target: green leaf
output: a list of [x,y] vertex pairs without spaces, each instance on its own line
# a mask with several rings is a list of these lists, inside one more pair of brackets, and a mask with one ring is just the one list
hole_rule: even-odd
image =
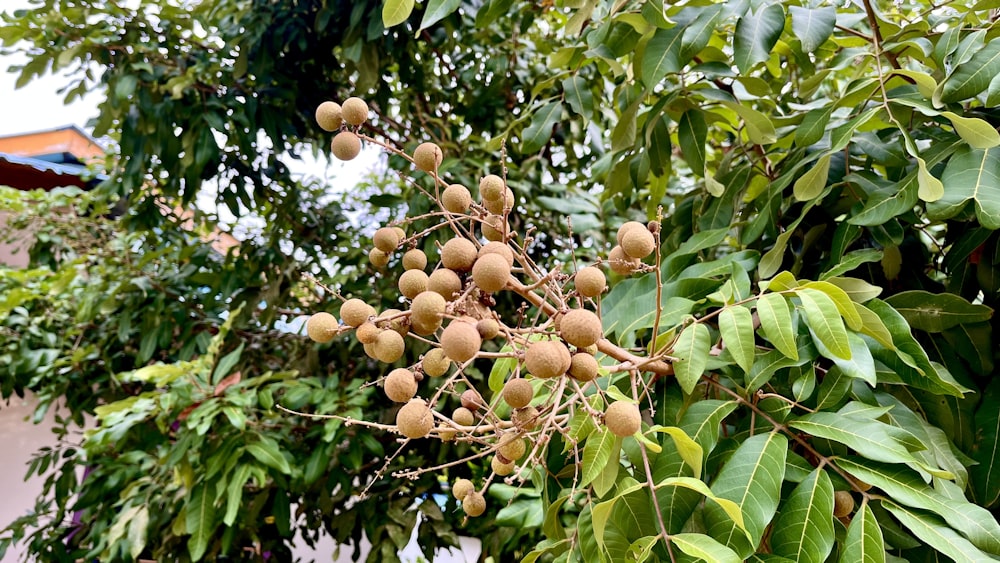
[[787,357],[798,361],[798,353],[789,306],[786,299],[783,295],[775,293],[768,293],[760,296],[757,302],[757,310],[761,328],[766,339],[773,344],[775,348]]
[[[775,143],[777,139],[776,131],[772,122],[767,116],[760,112],[744,105],[740,103],[727,101],[719,102],[737,113],[743,119],[746,126],[746,130],[749,140],[755,144],[763,145]],[[772,5],[765,9],[765,11],[777,7],[780,12],[780,5]]]
[[684,27],[676,26],[668,29],[657,29],[645,46],[642,56],[641,64],[642,80],[647,88],[651,89],[659,83],[667,74],[679,72],[681,68],[680,59],[680,54],[683,43]]
[[[880,295],[882,291],[881,287],[875,286],[861,279],[845,277],[831,277],[823,279],[839,288],[848,296],[850,300],[856,304],[866,302]],[[856,316],[861,320],[861,314],[857,312],[857,307],[854,307]]]
[[258,442],[248,444],[245,449],[264,465],[280,471],[285,474],[291,474],[291,468],[287,460],[283,454],[277,442],[271,437],[261,435]]
[[410,15],[414,7],[414,0],[385,0],[382,9],[382,14],[383,24],[385,28],[390,28],[406,21]]
[[883,258],[883,251],[876,249],[862,249],[847,253],[838,264],[829,269],[820,276],[820,280],[825,280],[830,277],[837,276],[853,270],[865,263],[878,262]]
[[692,393],[706,367],[711,346],[711,337],[709,329],[703,323],[695,323],[685,328],[679,335],[671,353],[676,359],[673,364],[677,380],[683,390],[687,393]]
[[985,227],[992,230],[1000,229],[1000,148],[985,150],[962,147],[949,159],[941,179],[948,187],[942,198],[928,205],[928,213],[935,219],[946,219],[958,214],[969,199],[975,202],[976,214],[981,224]]
[[756,350],[752,315],[749,309],[742,306],[729,306],[722,310],[719,316],[719,327],[723,342],[735,361],[747,374],[752,367]]
[[974,149],[989,149],[995,147],[1000,146],[1000,133],[991,125],[983,119],[963,117],[949,111],[941,112],[941,115],[949,119],[954,127],[956,132],[964,140]]
[[794,36],[799,39],[805,52],[810,53],[814,51],[826,41],[833,32],[837,17],[836,8],[832,6],[812,9],[795,6],[790,6],[792,29]]
[[783,504],[774,524],[770,543],[773,553],[801,563],[823,563],[832,549],[834,542],[833,516],[834,490],[832,482],[824,470],[817,468],[793,490]]
[[982,551],[978,549],[966,539],[936,518],[906,508],[884,500],[882,505],[919,539],[934,549],[956,561],[965,562],[978,562],[987,563],[995,560]]
[[191,536],[188,541],[188,549],[193,561],[199,561],[204,555],[215,529],[215,517],[214,494],[210,493],[208,484],[202,482],[193,488],[186,504],[186,519],[185,530]]
[[917,177],[918,183],[918,196],[922,201],[929,202],[933,202],[939,200],[944,194],[944,184],[930,173],[923,158],[917,157],[918,169],[918,173]]
[[978,463],[970,468],[970,481],[977,503],[986,507],[994,507],[1000,499],[1000,381],[994,380],[987,388],[981,403],[977,409],[974,417],[976,433],[976,442],[969,455]]
[[933,293],[921,290],[913,290],[898,293],[884,300],[903,316],[912,328],[934,333],[940,332],[959,325],[986,321],[992,317],[993,310],[988,306],[970,303],[960,296],[949,293]]
[[212,383],[215,384],[219,383],[223,378],[227,376],[239,360],[244,348],[245,342],[241,341],[240,345],[234,350],[222,358],[218,363],[212,377]]
[[941,102],[946,104],[963,101],[978,94],[987,88],[991,80],[1000,73],[1000,39],[993,39],[977,52],[969,61],[957,66],[943,83],[939,87],[940,94],[939,98]]
[[701,400],[689,406],[682,417],[679,426],[687,435],[692,437],[701,447],[705,455],[709,454],[718,442],[722,421],[735,410],[738,405],[735,401]]
[[835,303],[827,294],[815,289],[803,288],[796,291],[805,312],[806,321],[814,332],[816,336],[831,353],[845,360],[851,360],[851,351],[845,326]]
[[681,552],[711,563],[738,563],[743,560],[734,551],[707,535],[695,533],[682,533],[669,536],[671,541]]
[[[495,393],[499,392],[503,387],[508,376],[512,373],[518,362],[517,358],[499,358],[493,364],[488,379],[488,387]],[[505,345],[499,352],[506,353],[512,352],[513,348],[509,345]]]
[[894,428],[876,420],[867,420],[857,417],[846,416],[840,413],[819,412],[803,415],[787,424],[792,427],[814,436],[831,440],[844,444],[870,459],[890,463],[907,463],[917,461],[905,446],[893,436]]
[[522,152],[527,153],[537,153],[551,138],[554,126],[561,117],[563,107],[561,102],[551,101],[536,109],[530,124],[522,133]]
[[719,24],[725,16],[722,4],[697,7],[698,15],[683,31],[682,46],[679,57],[681,64],[686,64],[707,46]]
[[810,200],[819,196],[823,191],[826,186],[830,165],[831,155],[824,155],[804,174],[794,183],[793,189],[794,197],[800,201]]
[[657,425],[649,429],[651,431],[664,433],[670,436],[679,454],[687,465],[691,468],[693,473],[696,477],[700,477],[702,469],[703,460],[705,453],[701,446],[692,438],[680,428],[676,427],[666,427]]
[[795,142],[798,147],[807,147],[816,143],[821,140],[825,132],[826,127],[836,106],[835,104],[831,104],[825,107],[813,109],[806,113],[801,123],[795,132]]
[[589,82],[582,76],[578,74],[563,80],[561,84],[567,101],[574,112],[582,116],[587,117],[593,114],[594,107],[593,100],[593,94],[589,86]]
[[838,311],[848,327],[854,330],[859,330],[862,325],[862,320],[854,305],[854,303],[845,291],[836,285],[827,281],[814,281],[803,284],[802,288],[814,289],[822,292],[828,296],[834,303]]
[[777,42],[784,28],[785,20],[784,10],[780,4],[771,4],[763,8],[759,8],[757,13],[750,12],[739,19],[736,27],[734,39],[734,60],[741,73],[748,74],[756,64],[766,61],[770,56],[771,50]]
[[866,499],[853,516],[847,531],[846,539],[842,545],[839,563],[885,563],[886,559],[885,546],[882,533],[882,529]]
[[544,517],[542,501],[536,498],[534,499],[519,499],[508,505],[503,507],[497,514],[495,519],[497,526],[506,526],[521,529],[528,529],[540,527]]
[[616,448],[617,437],[608,429],[601,427],[590,434],[584,446],[582,460],[582,473],[579,487],[585,487],[589,484],[604,470]]
[[443,19],[457,10],[461,4],[461,0],[429,0],[426,8],[418,31],[425,29],[433,25]]
[[226,476],[227,484],[226,508],[223,517],[223,523],[227,526],[232,526],[236,519],[242,506],[242,501],[244,488],[251,475],[252,467],[247,464],[240,464],[235,469],[233,474]]
[[612,151],[615,152],[626,150],[632,148],[635,144],[637,132],[637,124],[636,115],[639,108],[639,99],[625,109],[620,116],[611,134]]
[[707,136],[707,125],[702,110],[696,109],[689,109],[682,114],[678,124],[678,139],[682,155],[692,171],[697,174],[704,174],[706,159],[705,143]]

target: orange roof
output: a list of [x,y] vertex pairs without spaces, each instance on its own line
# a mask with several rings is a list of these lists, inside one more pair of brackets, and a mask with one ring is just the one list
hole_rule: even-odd
[[50,130],[0,136],[0,152],[18,156],[33,157],[62,154],[71,156],[81,162],[86,162],[104,157],[104,150],[94,138],[75,126],[68,126]]

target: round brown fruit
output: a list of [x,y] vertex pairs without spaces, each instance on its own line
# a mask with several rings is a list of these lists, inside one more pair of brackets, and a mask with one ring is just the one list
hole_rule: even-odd
[[331,151],[336,158],[343,161],[348,161],[357,157],[361,150],[361,140],[357,135],[349,131],[342,131],[335,136],[331,143]]
[[497,253],[489,253],[476,260],[472,267],[472,276],[473,280],[481,290],[490,293],[494,293],[503,289],[506,285],[511,273],[511,267],[508,263],[505,257]]
[[490,241],[479,249],[478,254],[478,258],[482,258],[486,254],[494,253],[502,255],[505,259],[509,266],[513,267],[514,261],[514,256],[513,252],[508,245],[497,241]]
[[579,352],[572,355],[571,365],[569,369],[570,376],[579,381],[584,382],[593,380],[598,376],[599,370],[599,364],[594,356],[585,352]]
[[359,342],[363,344],[373,344],[377,338],[382,329],[378,328],[374,323],[366,321],[355,329],[355,335]]
[[373,267],[378,268],[383,268],[389,263],[389,254],[388,254],[377,248],[372,248],[369,252],[368,256],[369,260]]
[[836,491],[834,498],[834,517],[841,518],[848,516],[855,509],[855,500],[849,491]]
[[401,260],[404,270],[423,270],[427,264],[427,256],[422,250],[414,248],[404,253]]
[[567,312],[560,321],[560,331],[562,338],[571,344],[579,348],[584,348],[598,342],[603,336],[603,328],[600,318],[594,313],[585,309],[574,309]]
[[609,254],[608,260],[611,270],[620,275],[626,276],[631,274],[639,267],[641,263],[638,259],[630,257],[624,252],[620,246],[615,246]]
[[481,493],[474,491],[470,491],[464,498],[462,502],[463,511],[470,517],[477,517],[483,514],[486,508],[486,501]]
[[417,383],[413,373],[409,370],[404,368],[398,368],[391,371],[387,376],[384,382],[383,387],[386,396],[391,400],[398,403],[403,403],[407,402],[414,397],[417,391]]
[[481,230],[483,235],[487,240],[492,241],[500,242],[504,241],[505,235],[510,230],[503,217],[499,215],[489,215],[481,224]]
[[309,317],[306,323],[306,329],[308,337],[314,341],[320,343],[326,343],[332,341],[339,329],[339,324],[336,318],[328,312],[318,312]]
[[452,361],[445,355],[443,350],[439,348],[434,348],[426,353],[421,360],[421,368],[424,373],[432,377],[436,377],[444,375],[448,370]]
[[467,271],[472,268],[477,256],[477,249],[474,243],[464,238],[452,238],[445,243],[441,251],[441,260],[444,267],[454,271]]
[[637,405],[627,401],[617,401],[609,405],[605,413],[605,425],[615,435],[621,437],[626,437],[635,434],[641,427],[641,416]]
[[515,461],[521,458],[527,452],[527,442],[521,437],[520,433],[514,432],[510,432],[502,435],[498,443],[497,453],[504,458],[511,461]]
[[[446,301],[444,297],[438,293],[429,289],[429,290],[422,292],[413,298],[410,308],[411,314],[411,322],[425,326],[430,325],[439,325],[441,322],[441,317],[445,311],[446,305]],[[430,279],[428,282],[428,288],[430,288]]]
[[494,318],[480,319],[476,324],[476,328],[480,335],[485,340],[489,340],[494,338],[499,335],[500,329],[500,325]]
[[475,422],[475,417],[472,411],[464,407],[459,407],[452,413],[452,419],[458,426],[472,426]]
[[518,409],[525,407],[530,403],[534,395],[534,389],[530,382],[522,378],[518,378],[507,381],[502,390],[502,396],[505,402],[513,408]]
[[484,207],[490,212],[499,215],[504,215],[509,213],[513,209],[514,203],[514,194],[511,189],[507,188],[503,197],[495,200],[484,200]]
[[468,493],[475,491],[474,484],[468,479],[461,478],[456,480],[452,487],[452,493],[454,497],[459,500],[463,500]]
[[451,213],[462,214],[468,212],[472,202],[472,198],[468,189],[464,186],[460,184],[450,184],[441,194],[441,203],[445,210]]
[[460,320],[450,322],[441,335],[440,342],[445,354],[452,360],[461,363],[465,362],[473,358],[480,349],[482,343],[482,339],[474,325]]
[[647,230],[645,226],[641,223],[636,221],[628,221],[620,226],[617,232],[616,237],[616,241],[618,245],[621,245],[625,235],[629,232],[636,229]]
[[594,266],[588,266],[578,271],[574,278],[576,289],[581,296],[591,298],[596,297],[602,293],[606,286],[606,278],[603,272],[598,268]]
[[342,104],[342,118],[350,125],[355,126],[359,126],[366,122],[368,118],[369,110],[367,103],[362,99],[358,97],[350,97]]
[[396,425],[400,433],[406,437],[411,439],[422,438],[428,435],[433,426],[433,414],[423,399],[415,398],[409,401],[398,410],[396,417]]
[[342,305],[340,311],[341,319],[350,326],[355,328],[359,326],[375,314],[374,308],[360,299],[355,298],[345,301]]
[[506,187],[503,179],[496,175],[491,174],[482,178],[479,185],[480,195],[484,201],[494,201],[501,200],[504,196]]
[[645,228],[635,228],[630,230],[623,235],[621,245],[624,252],[629,256],[640,260],[650,255],[655,249],[655,240],[654,235]]
[[402,295],[411,300],[421,293],[427,291],[428,281],[429,277],[422,269],[411,269],[403,272],[398,281],[398,289]]
[[440,147],[432,142],[426,142],[421,144],[414,150],[413,159],[416,166],[419,170],[430,173],[436,171],[440,165],[443,159],[443,153]]
[[537,426],[538,422],[539,412],[537,408],[533,406],[530,406],[514,410],[511,416],[511,421],[516,427],[526,431],[531,431]]
[[403,337],[397,332],[393,330],[385,330],[378,335],[374,345],[373,344],[376,357],[379,361],[386,363],[394,363],[402,357],[405,349],[405,343]]
[[409,332],[409,324],[401,311],[397,309],[387,309],[378,315],[376,319],[378,327],[393,330],[405,337]]
[[460,400],[463,407],[468,409],[473,412],[476,412],[480,408],[485,406],[485,403],[477,391],[473,389],[468,389],[462,393]]
[[564,374],[570,366],[571,358],[568,348],[560,341],[548,340],[533,343],[529,345],[525,354],[525,366],[530,373],[540,378],[551,378],[558,377]]
[[500,456],[494,456],[491,461],[491,468],[496,475],[501,477],[510,475],[515,470],[515,465],[513,462],[507,463],[500,459]]
[[343,121],[342,114],[342,109],[340,105],[332,101],[325,101],[318,106],[315,113],[315,118],[319,126],[324,130],[330,132],[339,129]]
[[382,227],[376,231],[373,237],[373,243],[376,248],[386,253],[394,252],[401,240],[398,233],[394,227]]
[[457,273],[450,269],[446,268],[439,268],[431,273],[428,280],[428,290],[437,293],[449,301],[456,299],[462,293],[462,282]]

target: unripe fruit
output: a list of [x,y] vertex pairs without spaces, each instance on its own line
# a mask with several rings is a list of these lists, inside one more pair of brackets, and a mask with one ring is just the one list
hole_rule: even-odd
[[483,204],[486,209],[492,213],[499,215],[508,214],[514,207],[514,192],[508,188],[505,191],[504,196],[495,200],[484,200]]
[[428,281],[429,277],[423,270],[417,269],[413,269],[403,272],[398,281],[398,289],[402,295],[411,300],[421,293],[427,291]]
[[514,462],[506,463],[498,456],[494,456],[491,461],[491,468],[497,476],[507,476],[514,472],[515,466]]
[[391,253],[396,249],[400,241],[399,235],[395,228],[389,227],[382,227],[376,231],[373,237],[373,243],[376,248],[386,253]]
[[495,319],[489,318],[480,320],[476,324],[476,328],[480,335],[485,340],[489,340],[494,338],[499,335],[500,327],[499,323]]
[[472,267],[472,277],[477,286],[483,291],[490,293],[494,293],[503,289],[506,285],[510,277],[511,267],[508,263],[505,257],[497,253],[489,253],[477,259]]
[[503,242],[506,234],[510,229],[501,215],[489,215],[481,224],[481,230],[483,235],[487,240],[492,241]]
[[440,268],[431,273],[428,279],[428,291],[437,293],[448,301],[456,299],[462,293],[462,281],[454,271],[447,268]]
[[482,494],[475,491],[472,491],[466,494],[462,502],[463,510],[468,517],[477,517],[483,514],[486,508],[486,502]]
[[633,435],[641,428],[641,416],[637,405],[627,401],[616,401],[609,406],[605,413],[605,425],[615,435],[621,437],[625,437]]
[[356,126],[360,126],[368,120],[369,109],[367,103],[359,97],[350,97],[342,104],[342,117],[349,125]]
[[514,432],[510,432],[501,436],[498,444],[497,453],[507,460],[515,461],[521,458],[527,452],[527,446],[526,442],[519,433]]
[[446,307],[446,301],[440,294],[429,290],[421,293],[413,298],[410,309],[411,313],[411,322],[415,324],[428,325],[440,324],[441,320],[441,316],[444,312]]
[[372,248],[369,252],[368,256],[369,260],[373,267],[378,268],[383,268],[389,263],[389,254],[388,254],[377,248]]
[[444,375],[448,370],[452,361],[445,355],[443,350],[439,348],[434,348],[426,353],[421,360],[421,368],[424,373],[432,377],[436,377]]
[[579,352],[572,356],[569,372],[570,376],[579,381],[584,382],[593,380],[598,376],[599,370],[599,365],[595,357],[589,353]]
[[561,341],[552,340],[531,343],[525,354],[525,366],[530,373],[540,378],[551,378],[563,375],[570,368],[571,358],[569,350]]
[[467,271],[472,268],[477,256],[477,250],[474,243],[464,238],[454,238],[447,241],[442,248],[441,253],[441,260],[444,267],[454,271]]
[[472,198],[470,192],[465,186],[458,184],[450,184],[441,194],[441,203],[445,210],[452,213],[461,214],[468,212],[472,202]]
[[620,226],[617,232],[616,237],[616,241],[618,245],[621,245],[625,234],[633,230],[647,230],[645,226],[641,223],[636,221],[628,221]]
[[427,256],[422,250],[414,248],[404,253],[401,261],[403,266],[404,270],[423,270],[427,264]]
[[456,480],[452,487],[452,493],[454,497],[459,500],[463,500],[468,493],[475,491],[474,483],[467,479],[461,478]]
[[328,312],[319,312],[310,316],[306,323],[306,329],[308,337],[314,341],[320,343],[326,343],[332,341],[339,329],[339,324],[336,318]]
[[621,246],[624,252],[629,256],[638,259],[642,259],[650,255],[655,249],[655,239],[652,233],[645,229],[634,228],[625,233],[622,238]]
[[594,344],[603,337],[603,328],[600,318],[594,313],[585,309],[573,309],[566,313],[560,320],[560,333],[563,339],[580,349]]
[[318,106],[315,113],[315,118],[319,126],[324,130],[330,132],[339,129],[342,123],[342,109],[340,105],[335,102],[329,101],[325,101]]
[[361,150],[361,140],[357,135],[349,131],[342,131],[335,136],[331,143],[331,151],[336,158],[343,161],[348,161],[357,157]]
[[538,422],[539,410],[535,407],[529,406],[520,409],[516,409],[511,415],[511,422],[517,427],[525,431],[531,431],[537,426]]
[[494,253],[499,254],[504,257],[509,266],[513,267],[514,261],[514,256],[513,252],[508,245],[501,242],[491,241],[481,247],[478,252],[478,258],[482,258],[484,255]]
[[414,398],[401,407],[397,413],[396,418],[396,424],[400,433],[406,437],[413,439],[425,437],[433,427],[433,414],[423,399]]
[[454,361],[462,363],[472,359],[480,349],[483,341],[474,325],[459,320],[451,322],[441,335],[440,342],[445,354]]
[[835,517],[840,518],[848,516],[855,509],[855,500],[849,491],[836,491],[834,498],[834,508],[833,513]]
[[374,348],[376,359],[385,363],[394,363],[402,357],[405,349],[405,343],[403,338],[398,332],[391,330],[385,330],[379,334],[374,344]]
[[482,398],[475,389],[468,389],[462,393],[460,400],[463,407],[473,412],[477,412],[479,408],[486,406]]
[[430,142],[426,142],[419,145],[415,150],[413,154],[413,159],[417,168],[425,172],[433,172],[437,170],[443,159],[443,153],[440,147],[434,143]]
[[581,296],[591,298],[598,296],[603,292],[606,286],[606,278],[603,272],[598,268],[594,266],[588,266],[578,271],[574,279],[576,289]]
[[458,426],[472,426],[475,422],[475,417],[472,411],[464,407],[459,407],[452,413],[452,419]]
[[480,195],[484,201],[493,201],[500,200],[504,195],[506,187],[503,179],[496,175],[491,174],[482,178],[479,185]]
[[341,319],[350,326],[355,328],[359,326],[371,317],[375,315],[375,310],[372,306],[357,298],[346,300],[342,305],[340,311]]
[[522,378],[517,378],[507,381],[502,390],[502,396],[505,402],[510,406],[515,409],[523,408],[529,404],[533,398],[534,394],[534,389],[530,382]]
[[359,342],[363,344],[373,344],[377,338],[378,334],[383,330],[379,328],[373,323],[367,321],[358,326],[355,331],[355,335]]
[[611,270],[620,275],[630,275],[640,266],[641,262],[637,259],[627,255],[620,246],[615,246],[609,254],[608,260]]
[[383,389],[387,397],[394,402],[403,403],[407,402],[414,397],[417,391],[417,383],[413,373],[409,370],[404,368],[398,368],[391,371],[387,376],[383,385]]

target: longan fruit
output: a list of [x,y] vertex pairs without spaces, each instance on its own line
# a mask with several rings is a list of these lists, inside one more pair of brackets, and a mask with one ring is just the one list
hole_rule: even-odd
[[445,354],[452,360],[461,363],[465,362],[473,358],[480,349],[483,340],[473,324],[459,320],[450,323],[441,334],[440,342]]
[[498,215],[489,215],[481,224],[481,230],[483,235],[487,240],[492,241],[503,242],[506,234],[510,230],[508,225],[502,216]]
[[509,406],[515,409],[519,409],[525,407],[530,403],[534,396],[534,389],[530,382],[522,378],[516,378],[507,381],[501,391],[502,397]]
[[341,305],[340,314],[342,320],[349,326],[356,328],[376,314],[375,310],[372,306],[357,298],[353,298],[346,301]]
[[401,243],[406,239],[406,233],[404,229],[398,226],[388,227],[398,234],[396,235]]
[[342,131],[333,138],[331,145],[331,151],[336,158],[343,161],[348,161],[357,157],[361,150],[361,140],[355,133],[348,131]]
[[453,301],[462,293],[462,282],[457,273],[450,269],[446,268],[439,268],[431,273],[428,279],[427,290],[433,292],[437,293],[449,301]]
[[415,321],[411,319],[410,328],[416,334],[422,336],[429,336],[434,335],[441,326],[441,321],[431,322],[430,323]]
[[395,228],[391,227],[382,227],[376,231],[373,237],[373,243],[376,248],[388,254],[394,252],[400,241],[399,235]]
[[472,411],[464,407],[457,407],[452,414],[452,419],[458,426],[471,426],[475,424],[475,416]]
[[368,120],[369,110],[367,103],[362,99],[358,97],[350,97],[342,104],[342,117],[350,126],[360,126]]
[[479,408],[484,407],[485,403],[477,391],[473,389],[468,389],[461,394],[460,400],[463,407],[468,409],[473,412],[477,412]]
[[405,343],[403,337],[397,332],[393,330],[385,330],[380,333],[373,344],[376,357],[379,361],[386,363],[394,363],[402,357],[405,349]]
[[570,376],[579,381],[584,382],[593,380],[598,376],[599,370],[599,364],[594,356],[585,352],[578,352],[572,356],[569,371]]
[[598,342],[603,336],[603,328],[600,318],[594,313],[585,309],[573,309],[564,314],[560,320],[560,334],[565,341],[579,348],[584,348]]
[[575,286],[579,294],[584,297],[591,298],[599,296],[604,290],[606,286],[606,278],[603,272],[598,268],[594,266],[588,266],[578,271],[574,278]]
[[475,260],[472,268],[472,277],[477,286],[483,291],[490,293],[494,293],[503,289],[506,285],[510,277],[511,271],[511,267],[508,263],[505,257],[498,253],[489,253]]
[[[404,337],[409,333],[409,325],[405,317],[401,316],[403,312],[397,309],[387,309],[378,315],[376,319],[376,323],[378,327],[392,330]],[[391,318],[393,320],[386,320]]]
[[489,318],[479,320],[476,324],[476,328],[480,335],[485,340],[490,340],[499,335],[500,329],[499,323],[495,319]]
[[396,425],[400,433],[406,437],[411,439],[422,438],[428,435],[434,424],[431,410],[423,399],[415,398],[410,400],[400,408],[396,415]]
[[834,508],[833,513],[835,517],[840,518],[848,516],[855,509],[855,500],[849,491],[836,491],[834,497]]
[[326,343],[332,341],[339,329],[339,324],[336,318],[328,312],[318,312],[309,317],[306,323],[306,329],[308,337],[314,341],[320,343]]
[[621,245],[625,234],[633,230],[641,229],[642,230],[647,230],[645,225],[639,222],[635,221],[629,221],[622,224],[619,228],[616,235],[616,241],[618,245]]
[[372,248],[369,252],[368,256],[369,260],[373,267],[378,268],[383,268],[389,263],[389,254],[377,248]]
[[561,341],[553,340],[546,340],[532,343],[528,346],[525,356],[525,366],[530,373],[539,378],[552,378],[561,376],[567,371],[571,363],[571,357],[568,348]]
[[363,349],[365,353],[369,358],[377,360],[377,356],[375,354],[375,345],[373,341],[372,343],[368,344],[363,344]]
[[498,443],[497,453],[505,459],[513,462],[521,458],[527,452],[527,445],[525,440],[521,437],[520,433],[514,432],[509,432],[502,435]]
[[491,461],[491,469],[496,475],[501,477],[509,475],[514,472],[515,466],[514,462],[505,463],[499,456],[494,456]]
[[458,272],[470,270],[476,260],[478,252],[474,243],[464,238],[452,238],[443,245],[441,252],[441,261],[445,268]]
[[364,344],[373,344],[377,338],[378,334],[383,330],[379,328],[373,323],[366,321],[361,324],[355,331],[355,335],[358,341]]
[[452,487],[452,495],[458,500],[463,500],[468,493],[475,491],[474,484],[469,479],[461,478],[456,480]]
[[[410,308],[411,314],[411,323],[425,325],[441,324],[441,315],[445,312],[446,304],[445,298],[437,292],[431,290],[427,290],[419,294],[413,298]],[[427,286],[430,287],[430,281]]]
[[405,403],[414,397],[417,391],[417,382],[413,374],[410,370],[403,368],[398,368],[393,370],[387,375],[383,385],[383,389],[387,397],[391,400],[398,403]]
[[482,258],[486,254],[494,253],[499,254],[504,257],[510,267],[513,267],[514,261],[514,256],[513,252],[508,245],[497,241],[490,241],[481,247],[478,252],[478,258]]
[[529,406],[514,410],[511,415],[511,422],[517,427],[525,431],[533,430],[538,425],[538,420],[539,412],[537,408],[533,406]]
[[480,195],[484,201],[491,201],[500,200],[504,195],[506,187],[503,179],[496,175],[490,174],[481,178],[479,186]]
[[414,248],[404,253],[401,260],[404,270],[424,270],[427,264],[427,256],[422,250]]
[[430,173],[436,171],[440,165],[443,159],[443,153],[440,147],[436,144],[432,142],[426,142],[421,144],[414,150],[413,159],[416,166],[419,170]]
[[626,437],[635,434],[641,427],[641,415],[637,405],[627,401],[617,401],[609,405],[605,413],[605,425],[615,435],[621,437]]
[[641,262],[637,259],[627,255],[620,246],[615,246],[609,254],[608,259],[610,268],[616,273],[623,276],[632,274],[640,266]]
[[449,442],[455,439],[457,435],[457,431],[450,427],[446,426],[437,426],[437,436],[441,441],[445,442]]
[[315,113],[315,119],[320,128],[329,132],[335,131],[340,128],[343,121],[342,114],[342,109],[340,105],[332,101],[325,101],[318,106]]
[[450,184],[441,194],[441,203],[445,210],[451,213],[460,214],[467,213],[471,206],[472,202],[472,198],[468,189],[464,186],[460,184]]
[[463,512],[464,511],[468,517],[477,517],[483,514],[486,508],[486,501],[482,494],[475,491],[471,491],[465,495],[462,501]]
[[445,354],[443,350],[439,348],[434,348],[426,353],[421,360],[421,368],[424,373],[432,377],[436,377],[444,375],[450,367],[451,361]]
[[484,200],[483,205],[490,212],[499,215],[504,215],[509,213],[514,207],[514,193],[511,189],[507,188],[503,197],[493,200]]
[[624,234],[620,245],[624,252],[629,256],[640,260],[650,255],[655,249],[655,237],[645,228],[634,228],[629,230]]
[[411,300],[421,293],[427,290],[429,276],[423,270],[419,269],[406,270],[399,278],[398,283],[398,289],[402,295]]

